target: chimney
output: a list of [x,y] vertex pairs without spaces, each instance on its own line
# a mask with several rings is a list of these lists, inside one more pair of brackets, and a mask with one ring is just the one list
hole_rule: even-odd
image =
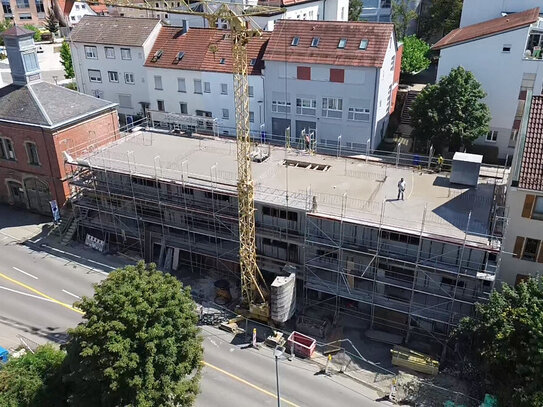
[[13,83],[19,85],[25,85],[34,81],[40,80],[41,76],[36,47],[33,40],[34,32],[30,30],[17,26],[13,26],[2,34],[6,49],[10,66]]

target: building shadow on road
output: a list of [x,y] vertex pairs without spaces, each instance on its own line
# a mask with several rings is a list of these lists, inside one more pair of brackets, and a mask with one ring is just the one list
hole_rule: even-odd
[[6,317],[0,316],[0,326],[6,326],[14,329],[20,333],[17,336],[21,342],[21,345],[38,346],[37,338],[42,338],[44,343],[49,342],[53,342],[58,344],[62,344],[66,343],[69,337],[68,333],[64,330],[61,330],[57,327],[38,327],[16,321]]

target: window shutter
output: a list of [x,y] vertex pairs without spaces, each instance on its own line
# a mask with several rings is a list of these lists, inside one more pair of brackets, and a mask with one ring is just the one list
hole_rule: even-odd
[[515,243],[515,245],[513,251],[513,257],[518,258],[520,258],[524,244],[524,237],[517,236]]
[[311,67],[298,66],[297,69],[297,79],[302,80],[311,80]]
[[535,195],[528,194],[525,196],[525,200],[523,209],[522,213],[522,217],[527,218],[531,218],[534,204],[535,200]]

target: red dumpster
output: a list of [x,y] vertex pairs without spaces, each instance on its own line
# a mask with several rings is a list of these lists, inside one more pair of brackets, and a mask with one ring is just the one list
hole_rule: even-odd
[[316,347],[316,340],[299,332],[293,331],[289,336],[287,341],[289,350],[293,348],[296,356],[307,358],[311,358],[312,357]]

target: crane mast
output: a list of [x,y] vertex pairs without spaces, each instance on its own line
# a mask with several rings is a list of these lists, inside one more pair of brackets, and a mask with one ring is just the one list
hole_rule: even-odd
[[[238,179],[237,183],[239,228],[239,251],[241,282],[241,294],[242,306],[253,317],[263,320],[268,320],[270,313],[266,283],[257,264],[255,226],[254,187],[252,173],[251,146],[249,112],[249,101],[247,45],[251,38],[261,36],[261,30],[248,28],[248,20],[253,16],[266,15],[271,12],[285,11],[279,7],[262,6],[246,7],[241,4],[205,0],[192,3],[185,1],[181,1],[182,9],[170,7],[154,7],[147,2],[141,3],[136,3],[131,0],[107,0],[101,3],[108,6],[123,7],[176,14],[184,14],[202,16],[208,21],[211,27],[215,27],[219,18],[229,23],[231,31],[235,112],[236,120]],[[192,8],[195,4],[200,5],[203,11],[196,11]],[[97,3],[92,0],[87,3]]]

